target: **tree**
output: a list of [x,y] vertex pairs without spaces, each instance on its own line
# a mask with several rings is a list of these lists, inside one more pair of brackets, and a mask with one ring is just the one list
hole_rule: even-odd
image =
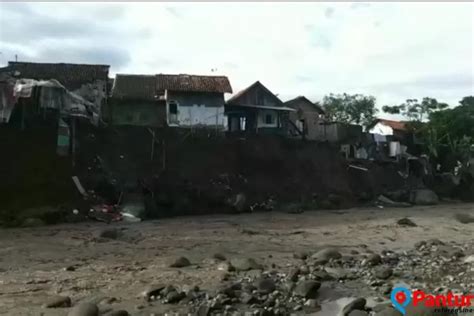
[[373,122],[375,114],[378,112],[375,106],[376,99],[372,96],[366,96],[359,94],[350,95],[345,93],[343,94],[331,94],[324,97],[322,104],[328,118],[333,121],[357,124],[360,125],[367,126]]
[[382,110],[387,113],[394,114],[400,114],[408,118],[412,121],[417,121],[422,122],[423,120],[428,118],[431,113],[441,110],[446,109],[449,105],[446,103],[440,103],[434,98],[424,97],[421,103],[416,99],[407,99],[406,102],[400,105],[390,106],[386,105],[382,107]]
[[474,107],[474,96],[467,96],[465,97],[459,102],[461,106],[465,106],[467,107],[469,106]]

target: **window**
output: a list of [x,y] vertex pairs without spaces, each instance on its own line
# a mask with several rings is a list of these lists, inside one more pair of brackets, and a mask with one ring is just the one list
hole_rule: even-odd
[[177,114],[177,106],[176,102],[172,101],[170,102],[169,103],[169,113],[172,114]]
[[269,125],[274,124],[274,118],[272,114],[266,114],[265,117],[265,124]]

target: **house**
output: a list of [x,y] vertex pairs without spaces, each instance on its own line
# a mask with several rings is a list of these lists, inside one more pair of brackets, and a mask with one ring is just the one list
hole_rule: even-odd
[[299,96],[284,103],[285,106],[292,108],[296,110],[295,112],[290,112],[289,117],[291,122],[297,127],[299,131],[302,131],[303,135],[306,139],[314,140],[318,140],[320,137],[320,132],[321,128],[320,124],[325,121],[324,116],[325,112],[319,105],[312,102],[304,96]]
[[372,124],[367,127],[368,133],[374,134],[377,141],[378,140],[385,141],[387,136],[391,136],[395,139],[400,141],[405,139],[409,134],[409,130],[407,126],[407,122],[390,120],[384,119],[376,119]]
[[109,87],[108,84],[109,65],[85,64],[59,63],[44,63],[22,62],[17,62],[9,61],[7,67],[1,69],[0,72],[5,73],[9,73],[13,78],[22,79],[47,80],[56,80],[69,91],[81,97],[85,100],[94,104],[100,114],[102,107],[106,106]]
[[225,108],[225,112],[228,118],[228,131],[232,133],[239,132],[243,132],[253,134],[257,134],[261,133],[287,135],[288,131],[289,113],[297,111],[285,106],[281,100],[261,83],[258,81],[248,87],[227,100]]
[[113,85],[111,104],[108,115],[109,121],[116,125],[131,125],[161,127],[210,127],[224,129],[226,125],[226,120],[224,115],[225,93],[232,93],[232,89],[228,78],[224,76],[207,76],[180,74],[137,75],[117,74]]

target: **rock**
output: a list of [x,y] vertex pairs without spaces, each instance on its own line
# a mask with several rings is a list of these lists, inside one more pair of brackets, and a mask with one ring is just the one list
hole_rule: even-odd
[[414,190],[410,192],[410,202],[417,205],[434,205],[439,203],[439,199],[435,192],[432,191],[428,189],[417,189],[419,190]]
[[359,310],[355,310],[351,311],[348,315],[349,316],[366,316],[370,315],[365,311]]
[[389,277],[393,274],[393,270],[391,268],[387,267],[380,267],[376,269],[374,274],[377,278],[385,280],[386,279],[391,278]]
[[114,311],[107,315],[110,316],[130,316],[130,315],[127,311],[123,310],[117,310],[119,311]]
[[160,295],[161,291],[163,291],[163,288],[164,290],[166,286],[162,284],[158,284],[156,285],[152,285],[150,286],[141,293],[141,296],[145,298],[147,300],[149,300],[151,296],[156,296]]
[[48,300],[42,307],[45,308],[50,308],[67,307],[71,307],[71,301],[70,297],[64,296],[58,296]]
[[397,223],[398,225],[403,226],[413,227],[417,227],[417,224],[410,220],[411,219],[405,218],[403,218],[397,221]]
[[313,299],[309,299],[305,301],[304,306],[314,310],[316,309],[320,309],[320,306],[318,302],[316,301],[318,300]]
[[74,307],[69,311],[68,316],[98,316],[99,314],[99,310],[97,306],[97,305],[90,303],[80,303]]
[[298,281],[298,277],[300,272],[298,268],[295,268],[291,269],[287,276],[287,279],[290,280],[294,282]]
[[467,256],[464,260],[465,263],[474,263],[474,255],[471,255]]
[[190,266],[191,264],[189,260],[185,257],[177,257],[170,265],[170,267],[176,268],[180,268]]
[[221,271],[230,272],[235,271],[235,267],[233,267],[230,263],[226,262],[222,262],[217,265],[217,270]]
[[45,223],[45,222],[38,218],[27,218],[23,221],[22,226],[25,227],[38,227],[47,225]]
[[348,274],[348,273],[345,269],[341,268],[336,268],[326,267],[325,270],[331,277],[337,280],[342,280],[347,278]]
[[268,278],[261,278],[255,282],[255,286],[260,294],[269,294],[275,291],[276,287],[275,283],[272,279]]
[[321,283],[316,281],[308,280],[304,280],[297,283],[295,289],[294,287],[293,293],[297,295],[305,298],[310,299],[316,298],[317,293],[321,285]]
[[474,217],[472,215],[459,213],[457,214],[455,214],[454,217],[456,220],[463,224],[467,224],[474,223]]
[[253,304],[258,303],[258,299],[253,295],[245,292],[243,292],[240,297],[240,301],[244,304],[250,305]]
[[333,248],[327,248],[319,251],[311,256],[311,258],[316,260],[314,261],[317,263],[324,263],[330,260],[331,259],[340,259],[342,256],[340,252]]
[[235,258],[231,260],[231,265],[238,271],[246,271],[255,269],[256,270],[262,270],[263,266],[257,263],[254,259],[250,258]]
[[166,296],[166,302],[170,304],[178,303],[180,301],[186,297],[186,295],[184,292],[170,291]]
[[293,256],[296,259],[306,260],[308,257],[308,253],[304,252],[296,252],[298,253],[294,253]]
[[200,306],[199,306],[198,310],[196,314],[198,314],[195,316],[206,316],[210,315],[211,307],[205,304],[204,304]]
[[349,315],[349,313],[355,310],[365,310],[366,300],[365,298],[356,298],[344,307],[342,312],[343,316],[345,316]]
[[333,280],[333,278],[329,273],[324,270],[320,270],[322,271],[315,271],[312,273],[315,278],[320,281],[326,281]]
[[382,261],[382,259],[380,255],[376,254],[370,254],[366,260],[365,258],[365,262],[367,265],[374,266],[380,264]]
[[226,258],[223,254],[219,253],[215,253],[213,256],[213,258],[221,261],[225,261],[226,259]]
[[65,267],[64,270],[65,271],[72,272],[76,270],[77,269],[73,266],[67,266],[69,267]]

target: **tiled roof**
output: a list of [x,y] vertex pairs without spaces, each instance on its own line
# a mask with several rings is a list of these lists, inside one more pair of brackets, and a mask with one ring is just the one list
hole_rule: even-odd
[[84,84],[93,82],[96,80],[108,80],[109,65],[80,64],[58,63],[42,63],[20,62],[9,62],[8,66],[6,70],[12,73],[15,77],[42,80],[56,79],[58,81],[68,89],[73,90],[80,88]]
[[252,89],[255,87],[259,87],[265,91],[274,98],[277,102],[277,104],[283,104],[283,102],[274,94],[259,81],[256,81],[251,85],[244,89],[238,92],[226,101],[227,106],[228,105],[238,105],[239,98],[247,93]]
[[156,80],[154,75],[139,75],[117,74],[114,81],[114,85],[112,91],[112,96],[115,97],[121,98],[140,99],[153,100],[157,99],[156,92]]
[[295,98],[288,101],[284,102],[284,106],[285,105],[292,108],[297,108],[299,104],[304,103],[311,105],[313,108],[314,106],[314,110],[320,114],[325,114],[324,110],[318,105],[310,101],[310,100],[303,96],[299,96]]
[[172,91],[195,92],[203,92],[226,93],[232,93],[232,89],[228,78],[224,76],[210,76],[190,75],[182,74],[178,75],[162,74],[158,74],[156,77],[156,87],[157,91],[161,91],[168,90]]
[[171,91],[192,92],[198,92],[231,93],[232,91],[228,78],[224,76],[209,76],[187,75],[167,75],[163,74],[155,75],[139,75],[117,74],[115,80],[114,86],[112,94],[115,97],[141,99],[146,99],[150,100],[157,99],[158,95],[162,95],[165,90]]
[[403,131],[407,130],[406,122],[401,121],[397,121],[382,119],[378,119],[377,121],[385,125],[390,127],[395,130],[399,130]]

